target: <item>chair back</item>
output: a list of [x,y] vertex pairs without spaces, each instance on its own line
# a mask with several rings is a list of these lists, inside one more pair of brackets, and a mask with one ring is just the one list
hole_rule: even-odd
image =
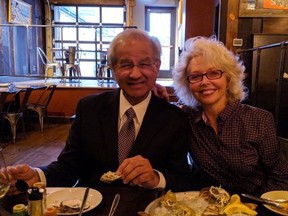
[[47,108],[51,100],[55,90],[57,86],[58,85],[50,85],[46,87],[43,91],[38,99],[38,100],[35,104],[35,106],[41,105],[39,106],[45,107],[45,109]]
[[39,47],[37,47],[37,52],[43,64],[45,65],[49,63],[52,63],[52,61],[50,61],[44,51]]
[[13,112],[16,113],[21,113],[26,109],[29,98],[33,89],[34,88],[28,88],[26,89],[22,89],[18,91],[13,95],[13,99],[10,102],[6,110],[7,113]]

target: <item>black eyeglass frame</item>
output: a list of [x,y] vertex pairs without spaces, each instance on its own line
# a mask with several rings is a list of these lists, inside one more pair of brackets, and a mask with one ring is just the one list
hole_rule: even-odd
[[[211,71],[207,71],[207,72],[202,74],[198,73],[197,74],[199,74],[197,78],[199,77],[200,78],[201,76],[201,79],[195,81],[191,80],[192,77],[196,75],[196,73],[195,74],[191,74],[186,77],[188,78],[186,78],[189,83],[192,84],[197,83],[202,81],[204,76],[207,76],[205,77],[209,80],[214,80],[219,79],[221,78],[223,73],[225,72],[221,70],[209,70]],[[216,72],[220,72],[219,73],[217,77],[212,77],[208,74],[212,74]]]

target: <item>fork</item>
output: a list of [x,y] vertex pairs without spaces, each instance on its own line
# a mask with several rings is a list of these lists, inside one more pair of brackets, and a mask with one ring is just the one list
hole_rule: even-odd
[[118,205],[120,198],[120,194],[116,194],[114,198],[109,212],[108,216],[113,216]]
[[277,200],[273,201],[275,200],[266,199],[262,198],[247,194],[244,193],[240,194],[244,197],[246,197],[253,200],[266,204],[274,206],[282,209],[286,211],[288,211],[288,203],[282,200],[282,201]]
[[82,215],[86,202],[89,192],[90,188],[88,186],[85,191],[81,206],[80,211],[78,216],[82,216]]

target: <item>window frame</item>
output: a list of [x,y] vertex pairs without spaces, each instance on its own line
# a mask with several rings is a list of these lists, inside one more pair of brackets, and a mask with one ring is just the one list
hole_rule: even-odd
[[[52,21],[54,28],[52,32],[52,47],[53,56],[56,61],[60,61],[64,66],[65,62],[64,50],[64,44],[75,44],[76,48],[76,60],[79,64],[87,62],[95,63],[95,68],[93,68],[92,77],[96,77],[99,71],[99,66],[101,63],[101,57],[107,53],[107,49],[111,41],[114,37],[109,40],[104,40],[104,36],[105,29],[115,29],[115,32],[126,29],[126,10],[125,6],[121,5],[78,5],[62,4],[58,4],[53,6],[52,15]],[[123,23],[103,23],[103,14],[102,12],[103,8],[123,8]],[[79,22],[79,7],[92,7],[99,8],[99,22]],[[55,10],[62,7],[75,7],[75,22],[63,22],[55,21]],[[83,40],[79,38],[79,28],[86,28],[95,28],[95,41],[89,41]],[[63,40],[63,28],[75,28],[76,31],[75,40]],[[94,53],[94,58],[82,59],[81,55],[86,52],[87,53],[91,52]],[[81,45],[85,45],[86,44],[91,44],[94,48],[89,50],[81,49]],[[85,71],[82,70],[82,77],[90,77],[92,76],[85,76]],[[60,33],[60,37],[55,36],[57,33],[57,31],[59,36]],[[58,27],[61,30],[57,30]]]

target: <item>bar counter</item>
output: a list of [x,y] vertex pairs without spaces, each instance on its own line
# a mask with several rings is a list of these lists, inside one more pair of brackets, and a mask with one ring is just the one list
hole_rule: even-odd
[[[118,88],[117,83],[113,80],[105,80],[79,79],[74,79],[70,81],[67,78],[65,83],[60,79],[52,79],[43,80],[45,79],[20,82],[15,83],[18,85],[58,85],[55,91],[52,99],[48,107],[48,116],[51,118],[69,118],[74,115],[75,109],[78,102],[82,97],[92,94],[99,93],[106,91],[110,91]],[[173,81],[170,79],[157,79],[157,83],[161,84],[161,85],[166,87],[170,97],[170,101],[176,101],[176,98],[173,92]],[[29,100],[36,100],[38,97],[37,92],[32,93]]]

